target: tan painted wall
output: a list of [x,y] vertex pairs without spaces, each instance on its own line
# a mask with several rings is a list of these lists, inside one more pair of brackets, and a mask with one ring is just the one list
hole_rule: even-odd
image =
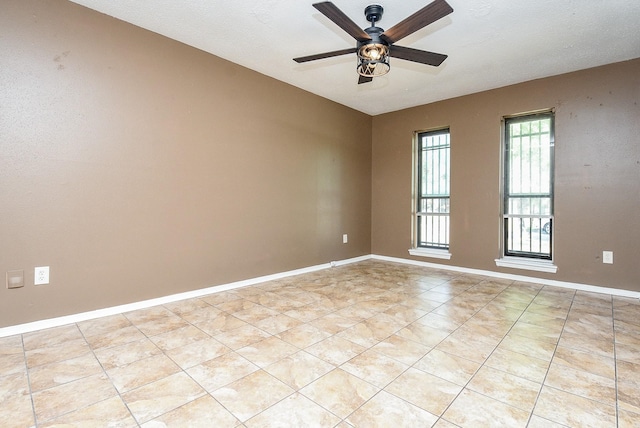
[[[189,47],[62,0],[4,0],[0,4],[0,271],[25,270],[26,287],[12,291],[0,285],[0,327],[122,304],[371,253],[406,258],[411,239],[411,139],[414,131],[450,125],[452,136],[452,265],[640,291],[640,65],[638,60],[535,81],[383,115],[372,118]],[[496,268],[494,260],[498,256],[500,119],[503,115],[556,107],[556,262],[560,269],[556,275]],[[51,285],[33,287],[33,267],[51,265]],[[615,265],[602,265],[600,257],[602,249],[614,250]],[[349,233],[349,245],[341,244],[342,233]]]
[[[0,327],[122,304],[338,260],[370,253],[371,117],[323,99],[179,43],[62,0],[3,0],[0,4],[0,304]],[[8,291],[3,283],[6,270],[25,269],[26,287]],[[51,285],[33,286],[33,267],[51,266]],[[342,233],[349,233],[349,244],[342,244]]]
[[[640,291],[640,59],[516,85],[378,116],[373,118],[372,223],[372,253],[377,254],[573,282]],[[555,274],[497,268],[494,261],[500,254],[500,123],[502,116],[548,108],[556,108],[555,261],[559,271]],[[451,251],[453,255],[450,261],[410,257],[407,252],[411,244],[412,138],[414,131],[449,126],[451,131]],[[601,259],[603,250],[614,250],[614,265],[604,265]]]

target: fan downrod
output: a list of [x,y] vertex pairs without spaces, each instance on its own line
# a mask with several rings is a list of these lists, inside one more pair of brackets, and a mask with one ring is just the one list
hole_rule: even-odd
[[372,23],[372,26],[375,26],[375,22],[381,20],[384,11],[382,6],[378,5],[370,5],[365,8],[364,13],[367,20],[367,21]]

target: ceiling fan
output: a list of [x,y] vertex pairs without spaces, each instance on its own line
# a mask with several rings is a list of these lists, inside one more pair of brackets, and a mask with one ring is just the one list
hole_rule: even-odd
[[307,56],[294,58],[295,62],[302,63],[346,54],[357,53],[358,59],[357,71],[359,75],[358,85],[372,81],[374,77],[384,75],[390,70],[389,57],[393,57],[434,66],[438,66],[446,59],[447,55],[394,45],[397,41],[438,20],[453,12],[453,8],[444,0],[434,0],[434,1],[386,31],[374,24],[381,19],[383,12],[383,7],[379,5],[370,5],[365,8],[364,13],[367,21],[372,23],[370,27],[362,29],[331,2],[323,2],[312,4],[315,8],[345,31],[357,41],[356,47]]

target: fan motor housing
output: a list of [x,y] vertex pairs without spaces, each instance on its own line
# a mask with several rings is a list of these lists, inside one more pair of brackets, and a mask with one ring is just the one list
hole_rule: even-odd
[[371,40],[360,42],[359,40],[357,47],[359,48],[364,45],[373,44],[371,43],[386,45],[388,48],[389,44],[379,36],[385,31],[382,28],[373,26],[363,30],[371,37]]

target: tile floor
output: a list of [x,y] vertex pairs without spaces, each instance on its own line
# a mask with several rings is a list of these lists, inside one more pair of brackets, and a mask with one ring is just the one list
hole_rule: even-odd
[[0,339],[0,427],[106,426],[115,427],[439,427],[640,427],[640,305],[638,300],[372,260],[128,313]]

